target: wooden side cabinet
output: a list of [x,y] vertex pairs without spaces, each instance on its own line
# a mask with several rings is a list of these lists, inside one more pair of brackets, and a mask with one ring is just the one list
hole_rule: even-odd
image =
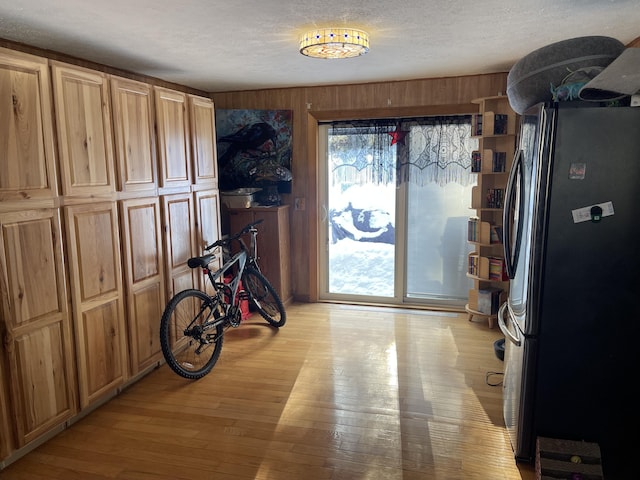
[[0,349],[0,381],[0,417],[3,421],[0,452],[8,453],[11,448],[7,435],[13,434],[17,447],[22,447],[72,417],[77,411],[77,393],[71,320],[67,302],[67,286],[63,260],[61,223],[59,209],[40,209],[0,214],[0,281],[2,296],[0,307],[0,336],[2,343]]
[[284,303],[288,302],[292,296],[290,273],[290,250],[289,205],[268,207],[255,207],[244,209],[228,209],[230,229],[232,234],[237,232],[247,224],[262,218],[262,223],[258,225],[257,248],[260,266],[263,273],[274,287]]

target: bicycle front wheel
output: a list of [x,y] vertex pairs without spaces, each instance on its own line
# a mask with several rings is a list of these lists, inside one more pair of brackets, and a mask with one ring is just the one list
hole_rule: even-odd
[[275,327],[282,327],[286,321],[286,314],[283,303],[274,288],[263,275],[252,267],[247,267],[244,272],[242,278],[244,289],[248,292],[249,298],[263,318],[270,324]]
[[202,377],[209,373],[219,358],[223,342],[223,328],[221,323],[213,324],[219,316],[213,299],[203,292],[196,289],[187,289],[176,294],[168,303],[161,318],[160,333],[161,348],[165,359],[170,368],[179,375],[185,378],[194,380]]

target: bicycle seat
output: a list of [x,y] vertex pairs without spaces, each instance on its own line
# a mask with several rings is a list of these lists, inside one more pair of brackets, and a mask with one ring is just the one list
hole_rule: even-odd
[[189,259],[187,263],[190,268],[195,268],[199,267],[203,268],[207,268],[210,262],[215,258],[215,254],[210,254],[199,257],[194,257]]

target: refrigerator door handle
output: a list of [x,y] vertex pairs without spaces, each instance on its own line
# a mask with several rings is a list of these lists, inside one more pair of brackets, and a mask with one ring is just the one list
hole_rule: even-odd
[[513,334],[507,325],[507,321],[505,321],[505,315],[508,314],[508,302],[504,302],[500,307],[497,314],[498,325],[501,331],[509,341],[518,347],[521,346],[522,342],[521,338]]
[[[524,156],[522,150],[518,150],[514,158],[512,167],[509,176],[506,187],[505,203],[503,211],[503,244],[506,272],[508,277],[512,279],[515,277],[517,259],[519,255],[522,231],[524,201],[523,176],[523,166]],[[520,195],[517,204],[519,211],[512,216],[511,215],[516,195]],[[515,246],[511,244],[514,226],[516,229]],[[516,189],[516,184],[520,187]]]

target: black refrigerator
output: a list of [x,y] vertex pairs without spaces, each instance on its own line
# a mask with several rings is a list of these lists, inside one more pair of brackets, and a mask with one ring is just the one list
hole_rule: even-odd
[[640,375],[640,175],[640,107],[605,107],[586,102],[538,104],[520,117],[519,146],[509,175],[503,221],[505,261],[510,279],[509,297],[499,310],[498,323],[505,338],[503,397],[504,419],[516,459],[525,462],[534,461],[537,436],[599,443],[604,474],[606,480],[640,478],[640,399],[634,395]]

